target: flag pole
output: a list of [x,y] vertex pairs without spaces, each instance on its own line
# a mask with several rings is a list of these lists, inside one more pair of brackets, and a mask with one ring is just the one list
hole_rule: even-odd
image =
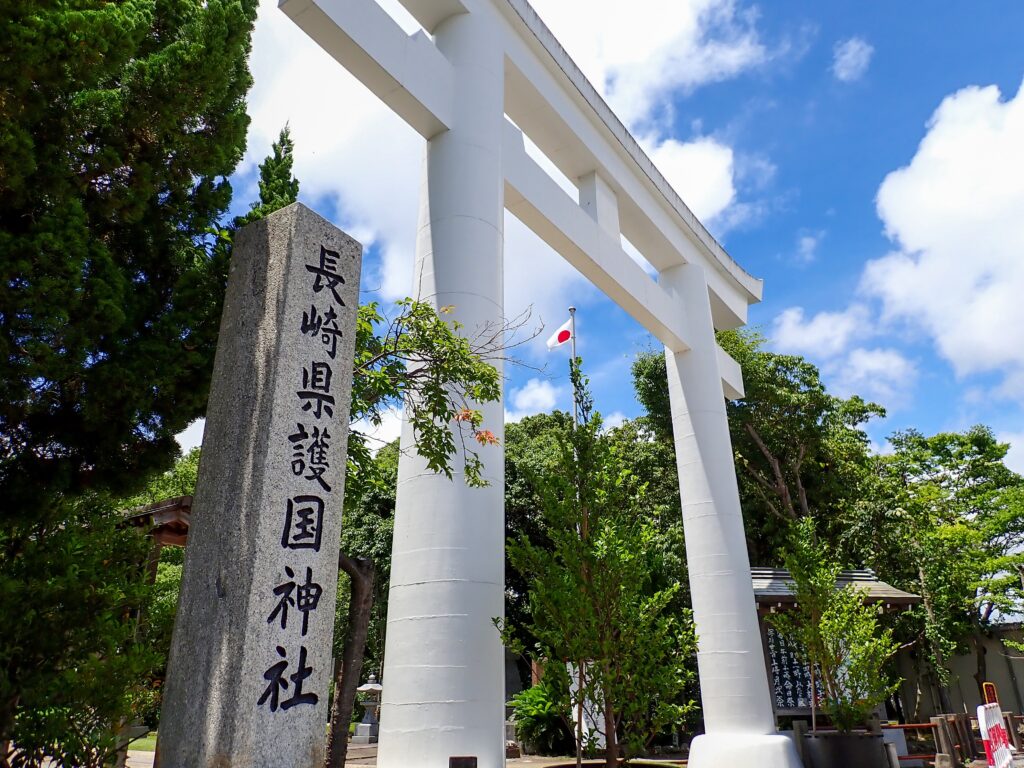
[[[586,660],[578,660],[577,665],[577,683],[578,687],[577,700],[576,746],[577,766],[581,765],[583,743],[582,738],[585,681],[586,677]],[[569,306],[571,342],[570,377],[573,387],[573,418],[574,432],[579,428],[579,412],[576,382],[572,375],[572,367],[576,360],[576,349],[575,306]],[[585,543],[588,536],[588,514],[586,508],[582,508],[583,519],[579,530],[582,539]],[[584,580],[587,581],[587,571],[585,563],[583,569]],[[574,456],[577,448],[574,443]],[[578,489],[577,485],[577,501],[579,500]]]
[[573,305],[569,307],[570,319],[571,345],[570,372],[570,377],[573,384],[573,406],[574,428],[578,426],[579,419],[578,410],[578,403],[576,387],[571,375],[573,362],[576,360],[576,342],[575,313],[576,309]]

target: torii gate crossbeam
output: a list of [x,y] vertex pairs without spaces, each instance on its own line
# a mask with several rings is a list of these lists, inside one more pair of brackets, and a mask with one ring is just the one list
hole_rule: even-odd
[[[743,393],[739,367],[715,342],[714,329],[742,326],[749,304],[760,300],[761,283],[742,270],[700,224],[562,49],[525,0],[400,0],[425,30],[408,36],[374,0],[282,0],[281,7],[299,26],[427,140],[415,274],[417,291],[439,305],[454,305],[456,317],[469,331],[503,321],[503,210],[508,209],[665,344],[695,622],[706,734],[694,740],[689,764],[694,768],[734,765],[797,768],[800,764],[790,740],[776,733],[751,584],[724,399]],[[452,755],[475,755],[483,768],[504,765],[502,648],[491,619],[503,615],[503,448],[484,449],[486,489],[433,475],[411,450],[400,459],[378,763],[382,768],[444,767]],[[524,132],[579,189],[578,200],[570,198],[524,150]],[[657,283],[622,249],[624,235],[658,271]],[[483,405],[485,421],[501,436],[502,404]],[[403,426],[402,445],[411,448],[411,427]]]

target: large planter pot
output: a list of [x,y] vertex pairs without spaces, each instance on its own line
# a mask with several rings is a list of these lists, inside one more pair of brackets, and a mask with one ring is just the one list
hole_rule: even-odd
[[804,735],[804,751],[808,768],[888,768],[888,761],[882,735],[866,733],[813,732]]

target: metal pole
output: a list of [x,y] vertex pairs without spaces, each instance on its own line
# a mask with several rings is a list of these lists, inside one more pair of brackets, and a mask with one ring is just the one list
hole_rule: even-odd
[[573,384],[573,406],[574,428],[579,425],[578,403],[576,385],[571,376],[572,366],[576,358],[576,343],[575,314],[576,308],[572,306],[569,307],[570,319],[571,347],[570,370],[570,377]]
[[[576,765],[581,766],[583,745],[582,738],[583,702],[585,682],[585,660],[579,660],[577,664],[578,688],[577,698],[576,759]],[[570,368],[570,377],[573,387],[573,419],[574,431],[579,425],[578,394],[575,381],[572,377],[572,367],[576,359],[575,307],[569,306],[570,318],[571,349]],[[587,511],[583,509],[583,521],[580,529],[581,539],[586,540],[587,536]],[[584,579],[587,573],[584,569]]]

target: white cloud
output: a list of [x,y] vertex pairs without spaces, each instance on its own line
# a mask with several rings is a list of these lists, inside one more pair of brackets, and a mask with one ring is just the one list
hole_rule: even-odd
[[785,310],[776,317],[773,324],[772,338],[775,346],[781,352],[803,355],[819,360],[829,359],[845,351],[853,339],[866,337],[872,332],[867,307],[855,303],[843,311],[835,312],[820,311],[807,320],[802,307],[792,307]]
[[698,219],[706,223],[721,215],[736,199],[736,190],[734,184],[734,154],[732,148],[710,137],[701,137],[691,142],[680,142],[674,139],[659,140],[653,137],[645,137],[641,142],[651,159]]
[[605,431],[617,428],[621,426],[627,421],[628,417],[621,411],[615,411],[603,417],[603,427]]
[[753,14],[740,11],[735,0],[679,0],[669,3],[659,0],[589,0],[585,6],[563,0],[534,0],[533,6],[583,72],[627,124],[634,127],[651,118],[659,105],[670,104],[672,93],[689,93],[705,84],[727,80],[766,62],[772,56],[759,38]]
[[771,345],[780,352],[805,356],[818,366],[836,393],[841,396],[858,395],[877,402],[890,409],[897,409],[907,404],[918,377],[917,365],[894,348],[870,348],[854,345],[878,333],[872,323],[868,307],[862,304],[852,304],[844,310],[835,312],[822,311],[806,319],[803,307],[787,308],[774,319]]
[[756,154],[744,154],[736,158],[735,163],[737,181],[754,190],[762,190],[769,186],[776,176],[778,170],[776,165],[764,155]]
[[880,456],[890,455],[894,453],[892,443],[887,439],[883,439],[881,440],[869,440],[868,447],[869,453],[873,455]]
[[1001,442],[1010,443],[1010,449],[1005,459],[1005,463],[1009,468],[1018,473],[1024,474],[1024,431],[1018,432],[1006,432],[997,434],[997,439]]
[[837,393],[842,396],[860,395],[866,399],[876,401],[891,409],[906,405],[917,379],[918,372],[915,364],[898,351],[890,348],[856,348],[839,361],[830,366]]
[[832,71],[837,79],[844,82],[850,82],[858,80],[866,73],[874,52],[873,46],[860,37],[853,37],[846,40],[840,41],[835,44]]
[[803,231],[798,235],[796,245],[796,260],[803,264],[808,264],[814,261],[817,257],[818,249],[826,234],[823,230],[813,232]]
[[[968,382],[962,401],[974,405],[1001,399],[1024,401],[1024,207],[1024,88],[1005,101],[996,87],[971,86],[946,97],[928,122],[926,134],[909,164],[889,174],[878,189],[877,211],[895,247],[892,252],[867,263],[862,275],[857,302],[841,312],[823,312],[806,319],[802,307],[788,308],[775,319],[773,330],[775,348],[811,356],[840,391],[874,398],[890,408],[905,404],[918,376],[917,364],[897,349],[856,346],[884,332],[900,332],[906,341],[928,340],[961,378],[989,375],[987,380]],[[1009,461],[1024,467],[1024,432],[1001,435],[1015,444]]]
[[927,335],[959,376],[995,372],[1004,376],[1000,393],[1024,400],[1024,184],[1024,88],[1011,100],[1002,101],[997,87],[971,87],[960,90],[945,99],[929,121],[927,132],[909,165],[887,175],[877,195],[877,210],[898,249],[868,264],[862,279],[862,292],[881,301],[883,320],[901,321]]
[[389,443],[400,437],[402,422],[402,409],[392,407],[384,411],[381,415],[381,425],[374,426],[364,418],[352,424],[352,429],[361,433],[368,438],[367,443],[368,447],[374,452]]
[[537,413],[552,410],[557,400],[557,388],[548,381],[544,381],[536,378],[531,378],[524,386],[513,391],[511,401],[516,410],[527,411]]
[[536,378],[532,378],[521,387],[514,389],[508,399],[512,407],[506,409],[505,416],[506,422],[519,422],[523,417],[553,411],[558,401],[561,388],[554,385],[550,382]]

